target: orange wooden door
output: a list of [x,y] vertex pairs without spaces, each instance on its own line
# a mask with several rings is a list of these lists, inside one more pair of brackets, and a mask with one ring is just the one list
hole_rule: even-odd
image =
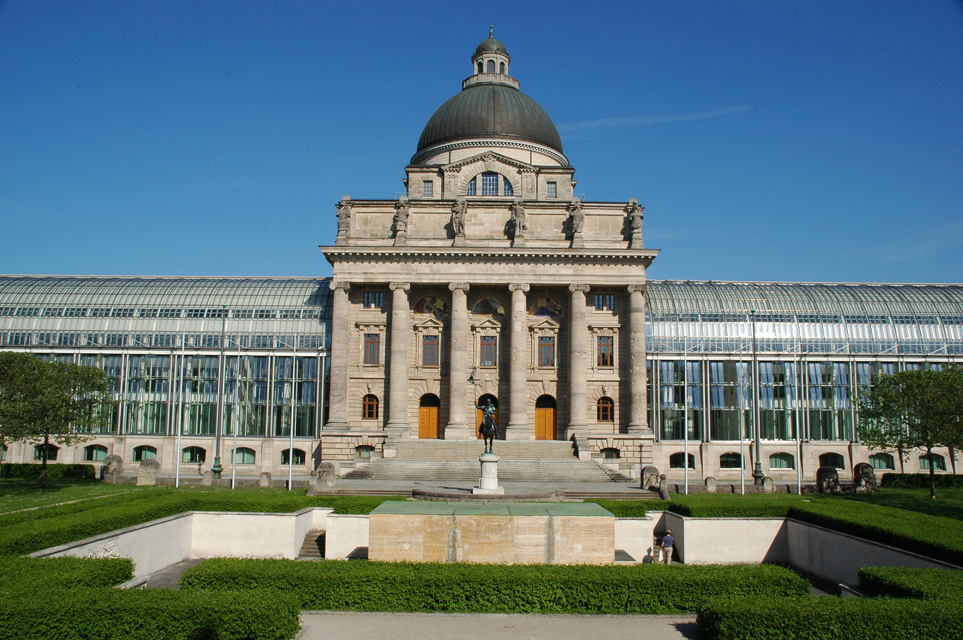
[[431,406],[421,406],[419,409],[419,438],[426,439],[439,439],[439,407]]
[[555,440],[555,408],[551,407],[536,407],[535,412],[535,436],[536,440]]

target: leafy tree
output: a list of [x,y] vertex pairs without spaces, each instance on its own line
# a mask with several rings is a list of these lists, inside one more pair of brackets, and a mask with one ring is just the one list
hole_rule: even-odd
[[30,442],[42,442],[42,486],[47,488],[47,455],[52,441],[65,446],[85,440],[91,429],[110,419],[112,406],[111,392],[112,382],[101,369],[68,363],[46,362],[33,355],[24,353],[0,352],[0,446],[6,441],[23,440]]
[[929,464],[930,497],[935,498],[935,466],[933,462],[933,448],[948,447],[952,453],[963,445],[963,370],[953,364],[942,370],[920,370],[874,375],[871,386],[861,392],[859,404],[859,432],[862,442],[871,449],[897,451],[902,459],[908,458],[909,452],[915,449],[924,451]]

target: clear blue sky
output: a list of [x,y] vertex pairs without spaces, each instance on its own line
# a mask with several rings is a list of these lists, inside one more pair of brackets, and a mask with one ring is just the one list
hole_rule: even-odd
[[470,54],[492,25],[512,56],[512,74],[555,121],[586,200],[623,201],[635,196],[645,208],[645,246],[662,249],[648,276],[679,279],[924,282],[963,282],[963,6],[951,0],[624,2],[463,2],[370,2],[179,0],[0,0],[0,273],[178,275],[329,275],[330,269],[317,247],[335,240],[335,204],[344,193],[356,198],[394,198],[403,188],[404,168],[430,115],[471,73]]

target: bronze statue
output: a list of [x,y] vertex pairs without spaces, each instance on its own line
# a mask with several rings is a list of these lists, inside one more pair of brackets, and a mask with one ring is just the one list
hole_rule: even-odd
[[487,399],[485,405],[476,405],[476,408],[483,412],[483,417],[479,432],[484,439],[485,447],[484,453],[493,453],[492,446],[497,433],[497,429],[494,417],[496,409],[491,399]]

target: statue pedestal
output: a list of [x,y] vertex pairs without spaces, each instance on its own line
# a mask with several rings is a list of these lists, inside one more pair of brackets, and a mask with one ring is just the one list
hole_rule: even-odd
[[497,469],[497,465],[499,458],[496,454],[490,453],[483,453],[479,458],[481,469],[481,476],[478,486],[473,487],[472,492],[475,495],[481,494],[496,495],[504,495],[504,488],[498,486]]

